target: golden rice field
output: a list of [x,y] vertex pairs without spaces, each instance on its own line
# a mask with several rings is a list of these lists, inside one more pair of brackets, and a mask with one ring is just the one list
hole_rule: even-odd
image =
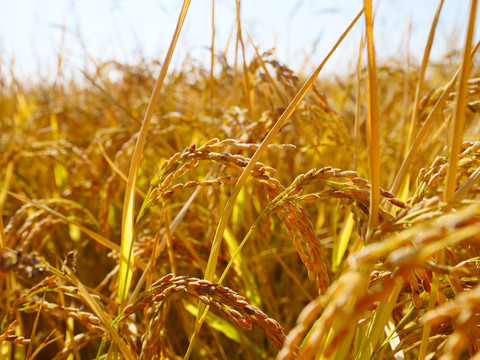
[[471,1],[471,16],[464,23],[465,46],[439,63],[429,60],[438,12],[425,45],[422,62],[408,67],[397,61],[376,63],[371,1],[340,37],[331,54],[350,31],[366,34],[358,47],[356,71],[341,78],[317,81],[324,62],[312,73],[297,74],[275,58],[274,52],[256,49],[253,58],[242,57],[242,47],[253,46],[239,25],[235,36],[239,51],[233,64],[221,51],[211,52],[211,65],[187,61],[177,70],[171,70],[170,61],[189,1],[185,2],[169,51],[162,61],[126,65],[111,60],[83,73],[84,81],[71,81],[60,72],[58,82],[24,82],[5,70],[0,73],[0,284],[0,359],[281,359],[480,359],[480,70],[475,55],[479,44],[472,41],[477,1]]

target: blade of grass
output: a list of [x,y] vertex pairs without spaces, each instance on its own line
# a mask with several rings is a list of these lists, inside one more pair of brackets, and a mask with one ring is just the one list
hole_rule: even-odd
[[[290,117],[312,87],[317,77],[325,64],[346,36],[363,14],[363,8],[342,34],[336,43],[322,62],[312,74],[299,91],[279,118],[252,157],[249,163],[244,169],[237,182],[222,213],[221,218],[216,230],[210,253],[204,278],[207,280],[212,281],[214,277],[220,249],[221,241],[229,219],[234,207],[235,201],[252,169],[275,136],[285,123]],[[199,302],[199,309],[195,329],[184,359],[188,359],[192,351],[196,336],[199,332],[203,322],[204,314],[202,317],[204,307],[203,303]]]
[[215,0],[212,0],[212,12],[211,14],[212,20],[211,29],[212,27],[211,46],[211,54],[210,75],[210,113],[213,117],[214,115],[214,92],[215,80],[214,76],[215,54]]
[[332,257],[333,257],[332,264],[332,271],[337,272],[339,268],[341,262],[345,254],[349,241],[351,237],[353,228],[355,224],[353,213],[349,212],[344,222],[340,235],[336,244],[334,244],[333,252]]
[[123,303],[127,297],[133,272],[132,268],[134,263],[133,255],[134,227],[135,216],[134,214],[135,194],[138,172],[145,142],[151,118],[167,73],[168,68],[183,24],[190,4],[190,0],[185,0],[182,7],[177,23],[176,28],[156,82],[147,109],[137,140],[130,166],[123,207],[122,222],[121,250],[119,275],[118,298],[118,303]]
[[252,91],[254,91],[254,88],[251,88],[249,78],[249,73],[247,64],[245,56],[245,50],[244,43],[242,35],[241,16],[241,4],[240,0],[236,0],[237,29],[237,43],[239,43],[241,47],[241,51],[243,63],[243,83],[245,98],[247,102],[247,107],[249,116],[253,119],[254,111],[254,107],[253,102]]
[[463,60],[461,73],[456,98],[456,102],[455,115],[453,125],[453,136],[449,151],[449,159],[447,169],[446,182],[446,186],[444,194],[444,202],[451,203],[454,199],[455,194],[458,160],[462,138],[465,120],[466,100],[468,88],[467,82],[470,72],[471,66],[470,51],[472,46],[472,42],[475,23],[477,4],[477,0],[472,0],[471,2],[469,22],[467,32],[463,54]]
[[380,147],[378,95],[375,54],[373,34],[373,9],[371,0],[364,0],[365,11],[366,31],[368,55],[368,71],[367,94],[368,104],[367,109],[370,169],[371,183],[369,219],[368,226],[368,233],[371,234],[374,229],[378,224],[379,207],[380,199]]
[[[415,129],[418,117],[418,112],[420,101],[420,96],[425,77],[426,68],[428,64],[433,41],[444,0],[440,0],[432,23],[423,56],[421,66],[419,70],[418,81],[417,80],[415,95],[409,130],[406,147],[407,155],[413,144]],[[407,173],[403,174],[399,171],[399,173],[396,177],[392,186],[391,191],[392,193],[396,194],[400,191],[400,187],[403,185],[406,190],[409,186],[409,179]],[[389,204],[385,205],[388,211],[393,207]]]
[[428,64],[430,58],[430,54],[438,22],[439,17],[442,9],[444,0],[440,0],[438,4],[436,12],[432,23],[427,41],[424,52],[421,65],[419,71],[418,80],[416,86],[415,96],[414,101],[408,137],[407,140],[408,141],[407,145],[408,149],[412,146],[413,139],[413,135],[415,131],[415,126],[417,122],[418,116],[418,110],[420,102],[420,94],[423,87],[425,76],[426,68]]
[[[239,44],[238,39],[238,35],[234,38],[236,39],[235,43],[234,64],[233,84],[232,85],[232,105],[235,106],[238,104],[238,52]],[[237,27],[234,22],[232,29],[232,35],[236,27],[238,29],[238,25]],[[236,21],[238,21],[238,18],[236,18]],[[225,53],[226,55],[226,50]]]
[[361,103],[362,105],[361,96],[362,62],[362,58],[364,43],[364,35],[362,34],[360,42],[359,51],[359,55],[357,67],[357,96],[356,109],[354,131],[354,170],[358,171],[359,161],[359,146],[360,134],[361,112]]

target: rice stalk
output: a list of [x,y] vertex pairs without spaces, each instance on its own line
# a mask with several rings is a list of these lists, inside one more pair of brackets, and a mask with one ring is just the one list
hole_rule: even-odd
[[465,113],[467,89],[467,82],[471,67],[470,53],[472,45],[473,33],[475,25],[477,2],[476,0],[472,0],[471,4],[469,20],[463,53],[463,60],[457,92],[455,113],[453,125],[453,136],[451,140],[449,151],[449,160],[446,179],[446,187],[444,197],[444,201],[449,203],[453,201],[456,187],[457,165],[457,161],[460,150],[460,146],[463,134],[465,119]]
[[143,149],[154,109],[154,105],[157,101],[167,73],[168,68],[186,16],[190,2],[189,0],[185,0],[181,11],[179,17],[175,31],[151,96],[139,134],[130,165],[124,199],[122,221],[122,236],[120,248],[121,255],[120,260],[118,301],[121,305],[127,298],[133,271],[132,267],[135,261],[132,254],[134,239],[134,220],[135,190]]
[[368,53],[368,71],[367,94],[368,105],[367,110],[369,147],[370,167],[370,172],[372,187],[370,202],[370,211],[368,227],[370,234],[378,224],[378,210],[380,199],[379,193],[380,183],[380,147],[378,96],[374,41],[373,36],[373,9],[371,0],[364,0],[366,27],[366,33]]

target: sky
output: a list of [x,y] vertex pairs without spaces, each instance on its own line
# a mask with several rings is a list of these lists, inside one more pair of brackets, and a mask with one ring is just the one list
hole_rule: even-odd
[[[46,78],[54,78],[59,54],[70,69],[91,67],[93,63],[112,60],[133,64],[141,59],[162,61],[170,42],[183,1],[179,0],[0,0],[0,72],[9,73],[12,66],[17,77],[35,78],[40,74]],[[320,63],[344,30],[362,7],[363,0],[241,0],[243,34],[249,34],[261,52],[274,48],[276,58],[298,72],[307,72]],[[408,54],[420,61],[438,0],[376,0],[375,39],[378,63],[394,57],[403,62]],[[212,0],[192,0],[172,65],[179,68],[187,56],[208,65],[211,42],[211,22]],[[455,47],[462,48],[467,24],[469,0],[445,0],[432,52],[433,59],[439,59]],[[234,0],[215,0],[215,49],[233,55],[234,46],[228,39],[235,23],[236,9]],[[362,18],[326,67],[324,73],[343,73],[353,69],[357,60],[359,43],[364,27]],[[253,47],[246,41],[248,59],[253,56]],[[478,25],[475,40],[478,40]]]

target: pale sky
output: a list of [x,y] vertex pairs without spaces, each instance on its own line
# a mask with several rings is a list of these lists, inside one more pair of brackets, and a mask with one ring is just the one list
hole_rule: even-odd
[[[39,73],[45,77],[54,76],[58,53],[62,54],[68,64],[83,68],[90,62],[85,55],[85,50],[96,61],[116,60],[121,62],[136,63],[141,53],[147,60],[156,59],[162,61],[169,44],[183,0],[0,0],[0,71],[8,74],[13,59],[15,74],[20,77],[29,76],[33,78]],[[243,31],[250,35],[261,52],[275,47],[277,58],[295,70],[300,72],[307,58],[306,71],[319,64],[342,32],[362,7],[363,0],[242,0]],[[377,57],[380,62],[391,56],[396,56],[401,62],[407,57],[406,45],[409,24],[412,24],[410,51],[417,58],[422,55],[429,30],[437,5],[438,0],[380,0],[376,12],[375,35]],[[211,0],[193,0],[181,36],[172,65],[179,67],[186,54],[207,64],[211,39]],[[433,59],[439,58],[454,46],[462,46],[466,27],[469,0],[446,0],[432,52]],[[342,73],[355,63],[358,52],[359,39],[365,26],[362,18],[324,71]],[[216,49],[225,49],[235,18],[235,0],[216,0]],[[247,60],[252,54],[252,48],[245,37],[248,53]],[[480,33],[477,25],[475,41]],[[233,54],[233,43],[229,51]]]

